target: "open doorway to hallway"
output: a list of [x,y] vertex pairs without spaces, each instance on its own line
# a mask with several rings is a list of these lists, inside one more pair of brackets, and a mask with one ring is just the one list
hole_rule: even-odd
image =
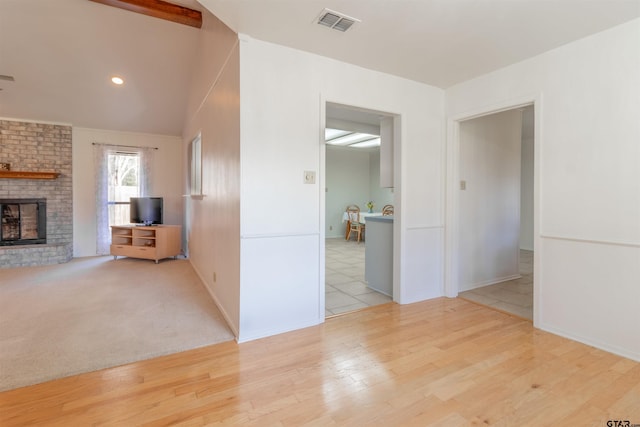
[[[331,103],[326,104],[325,150],[325,316],[328,317],[393,301],[393,232],[381,240],[376,220],[381,220],[383,205],[394,205],[393,172],[391,152],[384,153],[394,141],[385,138],[393,138],[392,115]],[[362,225],[361,241],[356,240],[353,232],[350,238],[346,238],[349,219],[345,208],[355,204],[360,210],[359,220]],[[385,216],[385,228],[393,230],[393,216]],[[370,268],[374,264],[387,266],[386,270],[381,273]],[[371,247],[374,241],[378,242],[376,248]],[[384,281],[382,289],[376,285]],[[380,252],[378,246],[383,246],[385,250]],[[371,236],[368,246],[367,233]]]
[[459,235],[460,260],[459,269],[459,296],[528,319],[533,319],[533,288],[534,182],[534,108],[530,106],[504,111],[460,122],[460,180],[459,203],[460,208]]

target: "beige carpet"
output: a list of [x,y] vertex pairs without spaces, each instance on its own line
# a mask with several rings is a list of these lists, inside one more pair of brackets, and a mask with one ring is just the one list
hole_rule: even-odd
[[79,373],[91,371],[231,340],[233,335],[198,277],[187,260],[164,260],[157,264],[152,261],[106,256],[73,259],[70,263],[51,266],[0,269],[0,391],[7,390]]

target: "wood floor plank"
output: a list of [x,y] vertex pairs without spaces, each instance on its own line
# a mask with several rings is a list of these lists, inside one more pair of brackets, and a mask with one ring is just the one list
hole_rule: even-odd
[[530,322],[459,299],[443,298],[410,305],[384,305],[330,319],[322,325],[242,344],[230,342],[0,393],[0,423],[3,427],[33,425],[156,426],[278,426],[447,425],[605,425],[608,419],[621,419],[640,424],[640,363],[534,329]]

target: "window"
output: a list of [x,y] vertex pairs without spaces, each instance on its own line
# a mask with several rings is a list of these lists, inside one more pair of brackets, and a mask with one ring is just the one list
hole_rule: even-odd
[[138,153],[113,152],[108,154],[108,204],[109,226],[130,224],[130,197],[138,197],[141,195],[140,188],[140,157]]
[[110,225],[120,225],[129,224],[129,197],[148,196],[152,194],[151,181],[153,174],[153,162],[155,147],[142,147],[118,145],[112,145],[94,142],[96,209],[96,255],[104,255],[109,253],[111,240]]

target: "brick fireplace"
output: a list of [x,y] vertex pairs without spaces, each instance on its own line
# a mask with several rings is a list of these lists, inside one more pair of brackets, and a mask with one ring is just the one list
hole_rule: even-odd
[[[57,172],[57,176],[46,179],[37,179],[29,176],[20,178],[0,176],[0,197],[1,209],[6,212],[7,218],[3,213],[2,236],[4,243],[0,243],[0,268],[43,265],[67,262],[72,258],[73,251],[72,164],[72,130],[70,126],[4,120],[0,120],[0,162],[10,164],[11,171],[30,172]],[[44,208],[42,204],[35,209],[32,202],[41,203],[46,199],[45,217],[36,219],[44,219],[45,229],[35,231],[31,223],[23,224],[18,229],[16,217],[28,216]],[[21,199],[27,202],[25,208],[17,207],[15,201]],[[27,239],[19,239],[26,233]]]

